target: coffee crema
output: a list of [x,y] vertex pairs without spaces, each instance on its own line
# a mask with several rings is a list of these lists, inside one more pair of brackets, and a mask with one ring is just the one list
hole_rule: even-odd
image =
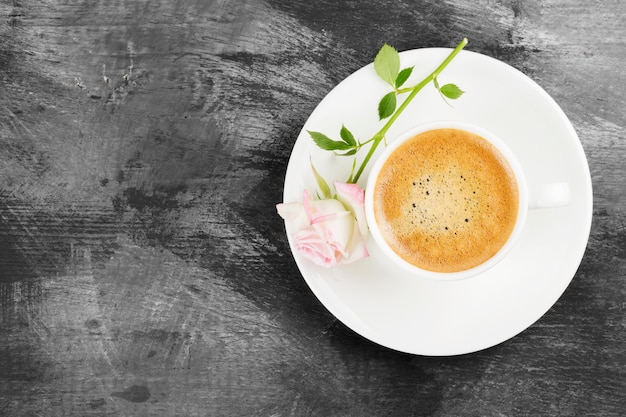
[[494,256],[504,245],[513,231],[517,218],[519,206],[519,189],[513,170],[498,149],[481,136],[461,129],[444,128],[432,130],[416,135],[395,149],[383,165],[374,188],[374,216],[383,236],[391,248],[406,261],[422,269],[438,272],[458,272],[476,267]]

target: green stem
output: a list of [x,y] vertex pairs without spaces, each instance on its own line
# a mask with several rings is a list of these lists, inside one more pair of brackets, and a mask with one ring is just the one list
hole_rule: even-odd
[[396,110],[382,128],[369,140],[364,143],[372,141],[372,145],[369,151],[366,155],[355,175],[352,178],[351,182],[356,183],[375,152],[378,146],[391,126],[405,109],[416,95],[429,83],[437,78],[437,77],[468,43],[467,38],[464,38],[446,58],[435,70],[415,86],[410,89],[410,94],[400,106]]
[[373,137],[363,142],[360,142],[358,145],[357,150],[361,149],[364,146],[374,141],[375,139],[375,137]]
[[406,88],[398,89],[396,90],[396,94],[402,94],[410,92],[415,87],[408,87]]

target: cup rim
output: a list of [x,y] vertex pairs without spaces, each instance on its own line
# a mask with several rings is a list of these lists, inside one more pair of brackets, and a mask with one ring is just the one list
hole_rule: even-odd
[[[388,258],[403,269],[417,276],[442,281],[454,281],[469,278],[481,274],[494,266],[507,256],[518,239],[525,223],[528,209],[528,189],[526,179],[521,165],[513,152],[502,139],[488,130],[473,123],[449,120],[440,120],[423,123],[415,126],[401,133],[391,140],[385,149],[375,160],[367,180],[365,191],[365,210],[366,220],[372,237],[376,244]],[[518,186],[519,197],[517,218],[513,230],[505,243],[496,254],[482,263],[472,268],[460,271],[450,272],[440,272],[428,270],[418,267],[403,259],[388,245],[377,224],[374,213],[373,193],[378,175],[384,163],[388,158],[401,144],[420,133],[443,128],[450,128],[464,130],[477,134],[492,144],[503,154],[514,173]]]

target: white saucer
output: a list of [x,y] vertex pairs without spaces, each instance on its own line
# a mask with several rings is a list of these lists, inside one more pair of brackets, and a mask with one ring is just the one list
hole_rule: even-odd
[[[545,91],[521,72],[493,58],[463,50],[439,76],[440,84],[455,83],[467,93],[450,106],[443,101],[432,85],[426,87],[413,101],[388,132],[388,139],[420,123],[441,119],[466,121],[483,126],[502,138],[517,155],[527,177],[529,185],[563,181],[570,182],[571,202],[565,207],[531,211],[519,241],[505,260],[484,274],[463,281],[441,282],[416,278],[387,262],[370,238],[367,243],[372,256],[352,264],[329,269],[316,266],[295,252],[291,238],[289,240],[295,260],[305,280],[315,295],[332,314],[357,333],[378,344],[407,353],[438,356],[464,354],[491,347],[520,333],[546,313],[562,294],[575,274],[585,250],[590,231],[592,214],[592,191],[590,173],[582,146],[573,127],[561,109]],[[371,64],[350,75],[327,95],[310,116],[296,142],[286,172],[284,202],[300,201],[305,186],[311,193],[317,189],[310,169],[309,158],[328,182],[347,180],[352,163],[351,157],[338,157],[315,147],[306,130],[320,131],[337,139],[343,123],[362,141],[371,137],[382,125],[377,118],[377,103],[390,88],[377,77]],[[450,49],[431,48],[401,52],[401,67],[416,66],[406,86],[413,85],[430,73],[449,53]],[[367,170],[358,183],[364,188],[367,178]]]

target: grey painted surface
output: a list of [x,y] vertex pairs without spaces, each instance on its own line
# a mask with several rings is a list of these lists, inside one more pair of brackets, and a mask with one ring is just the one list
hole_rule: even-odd
[[[164,1],[68,2],[2,1],[0,12],[0,414],[10,416],[115,415],[140,416],[252,415],[279,416],[620,415],[626,407],[625,302],[626,293],[625,128],[626,5],[619,1],[363,1]],[[303,281],[289,251],[283,225],[273,206],[282,199],[282,185],[289,154],[300,128],[318,102],[341,80],[370,61],[384,41],[402,50],[434,46],[452,47],[464,35],[470,39],[469,49],[501,59],[532,77],[557,100],[576,128],[588,158],[594,187],[594,219],[586,256],[566,293],[541,320],[513,339],[485,351],[449,359],[405,355],[371,344],[334,319],[318,302]]]

